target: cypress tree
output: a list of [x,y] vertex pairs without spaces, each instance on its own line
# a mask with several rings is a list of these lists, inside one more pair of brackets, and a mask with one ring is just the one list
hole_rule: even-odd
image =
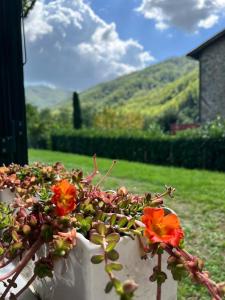
[[82,122],[81,109],[80,105],[79,96],[77,92],[74,92],[73,95],[73,125],[75,129],[80,129],[82,126]]

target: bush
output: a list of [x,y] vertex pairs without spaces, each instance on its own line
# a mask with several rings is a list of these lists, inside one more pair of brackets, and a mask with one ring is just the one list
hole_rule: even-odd
[[59,151],[76,153],[86,155],[92,155],[95,153],[101,157],[106,157],[114,159],[121,159],[164,165],[169,165],[190,168],[199,168],[224,171],[225,169],[225,140],[222,138],[209,138],[195,137],[193,138],[168,136],[152,137],[146,133],[136,132],[101,131],[83,130],[76,130],[76,131],[56,133],[52,137],[52,148]]

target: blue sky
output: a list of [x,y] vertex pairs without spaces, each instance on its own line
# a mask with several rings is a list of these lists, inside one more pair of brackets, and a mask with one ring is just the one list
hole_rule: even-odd
[[[183,28],[173,27],[162,31],[155,29],[155,21],[144,18],[140,13],[134,10],[140,5],[141,1],[137,0],[93,0],[89,2],[93,9],[101,18],[110,23],[115,21],[119,35],[124,39],[132,38],[136,40],[144,46],[145,50],[150,51],[157,61],[165,60],[170,57],[184,55],[192,49],[196,47],[204,41],[225,28],[225,19],[221,17],[215,25],[210,28],[203,28],[196,32],[188,32]],[[183,0],[175,0],[179,2]],[[168,3],[171,0],[167,0]]]
[[25,69],[25,79],[28,84],[37,84],[41,83],[72,90],[84,90],[94,85],[143,68],[171,57],[184,55],[216,33],[225,28],[225,0],[99,0],[37,0],[36,6],[29,16],[25,23],[28,57],[28,63]]

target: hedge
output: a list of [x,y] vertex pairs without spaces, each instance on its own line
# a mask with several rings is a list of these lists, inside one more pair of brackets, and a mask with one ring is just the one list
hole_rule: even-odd
[[125,159],[125,160],[164,165],[175,166],[190,168],[208,169],[213,170],[225,171],[225,139],[221,138],[184,138],[165,136],[157,138],[153,138],[143,135],[134,136],[131,134],[127,134],[119,135],[114,132],[110,133],[104,132],[98,132],[78,130],[69,133],[63,132],[52,135],[52,149],[56,151],[68,152],[86,155],[92,155],[95,153],[100,157],[105,157],[115,159]]

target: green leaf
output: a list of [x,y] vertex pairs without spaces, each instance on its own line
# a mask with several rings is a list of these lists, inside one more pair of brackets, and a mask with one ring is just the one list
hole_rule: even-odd
[[86,234],[90,229],[91,227],[92,219],[89,217],[86,218],[81,220],[80,223],[81,226],[80,227],[81,231]]
[[118,225],[120,228],[125,227],[125,226],[128,222],[127,218],[125,217],[123,217],[119,220]]
[[99,225],[98,223],[96,228],[99,234],[103,236],[105,236],[105,235],[107,231],[107,229],[104,223],[99,223]]
[[120,239],[120,235],[117,233],[112,233],[106,236],[106,241],[109,242],[113,241],[117,243],[117,241],[118,243]]
[[128,229],[132,227],[135,223],[135,219],[133,217],[131,220],[130,219],[128,223],[127,226]]
[[180,281],[184,278],[182,277],[186,277],[187,276],[187,272],[185,268],[182,264],[177,264],[179,265],[173,266],[171,268],[171,272],[174,280],[176,281]]
[[0,256],[4,254],[5,251],[4,248],[0,247]]
[[34,274],[38,276],[40,278],[50,277],[51,279],[53,276],[53,271],[52,269],[47,263],[37,262],[34,269]]
[[91,261],[93,264],[97,264],[101,263],[104,259],[104,255],[94,255],[96,256],[92,256]]
[[113,214],[110,219],[110,225],[113,226],[115,225],[117,217],[116,214]]
[[97,233],[93,233],[92,235],[91,233],[90,240],[91,242],[98,245],[102,245],[103,243],[103,237]]
[[84,216],[83,215],[79,213],[78,215],[78,212],[75,216],[78,222],[81,222],[84,218]]
[[108,252],[112,251],[115,247],[116,247],[117,243],[118,242],[112,241],[111,242],[110,241],[106,247],[105,251]]
[[108,293],[112,290],[113,286],[113,282],[111,281],[109,281],[106,286],[105,289],[105,293]]
[[123,269],[123,266],[119,263],[110,263],[106,265],[105,268],[106,272],[109,273],[113,271],[119,271]]
[[138,227],[134,230],[132,230],[132,233],[136,235],[141,236],[143,231],[145,230],[145,227]]
[[113,281],[113,285],[115,288],[117,293],[119,294],[123,293],[123,287],[121,281],[116,278],[113,278],[112,283]]
[[90,213],[94,213],[95,211],[92,204],[86,204],[84,207],[84,211],[86,214]]
[[111,251],[107,253],[107,258],[111,260],[112,261],[116,261],[119,257],[119,253],[114,249],[112,250]]

